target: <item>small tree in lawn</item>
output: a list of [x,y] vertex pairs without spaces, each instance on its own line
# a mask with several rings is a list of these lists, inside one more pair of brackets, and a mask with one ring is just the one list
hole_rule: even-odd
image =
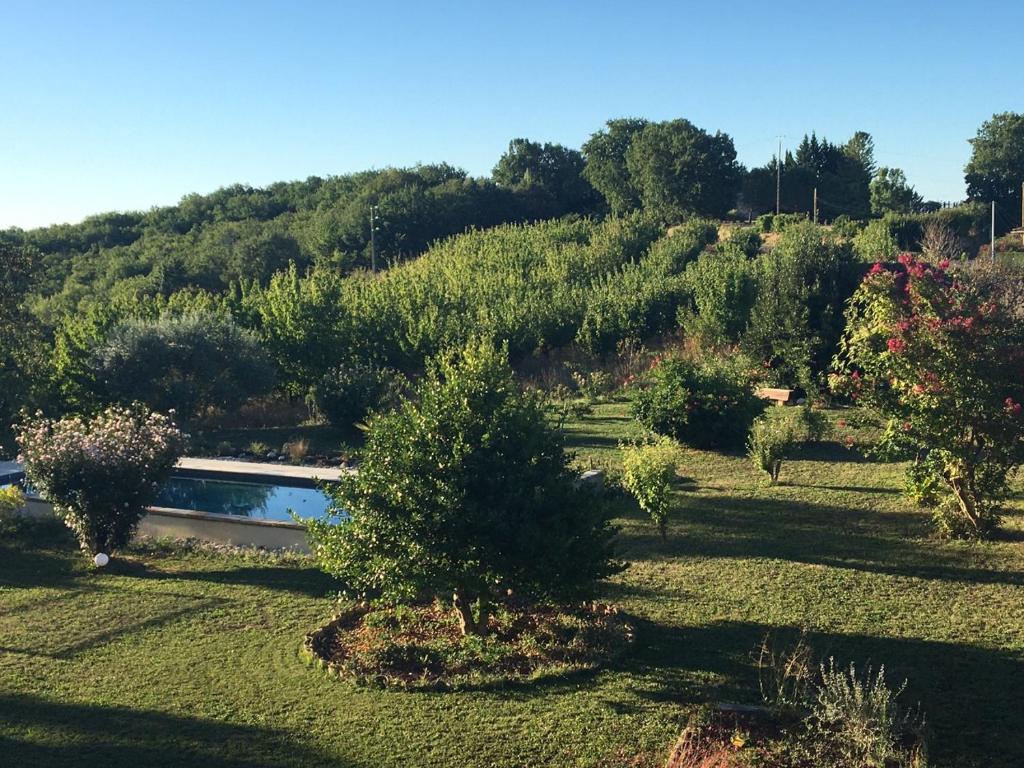
[[75,533],[83,550],[93,554],[111,552],[125,546],[182,452],[183,435],[168,417],[137,406],[129,408],[114,406],[89,419],[77,416],[58,420],[38,418],[26,422],[20,427],[17,437],[28,482],[47,500]]
[[553,599],[586,596],[597,580],[618,571],[609,546],[614,533],[603,504],[593,494],[576,488],[560,435],[547,424],[542,401],[517,387],[505,353],[486,343],[473,343],[459,354],[447,354],[431,364],[414,398],[404,399],[396,410],[372,418],[358,474],[344,479],[333,492],[337,522],[313,521],[309,526],[313,548],[324,570],[341,578],[355,593],[387,602],[406,602],[430,597],[451,600],[463,633],[485,634],[492,599],[510,591],[524,598]]
[[847,311],[847,328],[837,361],[842,373],[832,376],[833,386],[880,414],[887,421],[881,447],[921,459],[914,468],[914,482],[931,480],[947,490],[949,499],[939,507],[938,521],[948,532],[980,536],[990,530],[998,521],[996,503],[1005,489],[1008,474],[1024,460],[1024,322],[997,292],[966,270],[950,273],[948,261],[932,266],[903,253],[892,270],[876,263],[857,291]]
[[662,538],[667,538],[667,524],[672,486],[682,457],[681,447],[673,439],[663,436],[655,436],[649,441],[623,447],[623,485],[635,498],[641,509],[646,512],[657,525]]

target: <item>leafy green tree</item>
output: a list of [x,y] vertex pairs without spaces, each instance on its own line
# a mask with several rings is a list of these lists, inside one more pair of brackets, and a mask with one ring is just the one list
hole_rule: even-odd
[[540,143],[521,138],[511,140],[508,149],[499,160],[492,172],[492,178],[499,185],[536,199],[536,212],[542,217],[557,216],[572,212],[586,213],[595,208],[598,202],[597,192],[583,176],[584,160],[581,152],[553,143]]
[[640,207],[640,196],[631,181],[626,161],[627,152],[633,140],[648,124],[648,120],[633,118],[621,118],[607,121],[605,128],[593,134],[582,147],[585,163],[584,175],[603,197],[614,215],[621,215]]
[[626,154],[626,164],[631,185],[638,191],[644,210],[665,222],[678,221],[691,214],[721,218],[735,206],[742,174],[732,139],[721,131],[711,135],[684,119],[648,124],[632,140]]
[[746,330],[756,295],[756,276],[755,265],[741,248],[730,240],[717,250],[707,250],[687,266],[683,280],[688,300],[679,313],[679,320],[687,335],[697,339],[703,344],[711,347],[739,342]]
[[871,213],[875,215],[882,215],[888,212],[903,213],[913,213],[918,212],[923,204],[922,198],[907,181],[904,172],[898,168],[880,167],[876,172],[870,184]]
[[452,603],[465,633],[485,633],[491,602],[509,591],[521,597],[543,599],[591,595],[596,581],[619,570],[611,554],[612,529],[605,506],[587,491],[579,490],[559,433],[548,424],[541,400],[519,389],[504,353],[487,343],[473,343],[457,354],[448,354],[432,363],[414,398],[404,400],[398,409],[372,419],[358,475],[346,477],[334,492],[337,521],[311,521],[309,530],[320,565],[361,595],[396,602],[435,597]]
[[633,445],[622,446],[623,475],[622,484],[633,495],[641,509],[646,512],[657,525],[662,539],[667,538],[667,526],[672,486],[677,474],[682,455],[679,445],[673,439],[663,436],[656,436],[651,440]]
[[874,139],[869,133],[862,131],[856,131],[843,147],[844,154],[860,166],[860,167],[869,177],[874,175],[877,169],[874,153]]
[[998,220],[1016,223],[1021,209],[1021,186],[1024,181],[1024,113],[1005,112],[996,115],[982,124],[975,138],[970,140],[972,147],[972,156],[965,169],[968,199],[986,202],[995,201],[998,209],[1006,212],[1006,217]]
[[0,448],[11,446],[13,437],[10,428],[19,410],[29,406],[38,394],[44,375],[44,340],[36,322],[27,309],[26,300],[33,278],[32,252],[27,248],[0,240]]
[[849,244],[838,240],[822,227],[806,222],[787,228],[774,248],[757,258],[757,296],[752,308],[748,328],[742,342],[744,349],[764,365],[766,373],[780,385],[814,388],[817,375],[826,372],[843,329],[843,307],[856,288],[863,268]]
[[254,334],[237,326],[229,317],[197,312],[177,317],[163,317],[155,321],[131,319],[115,325],[92,353],[91,362],[101,401],[127,403],[140,402],[160,411],[175,410],[185,418],[196,418],[211,409],[229,409],[239,406],[250,397],[268,393],[274,384],[274,369],[260,342]]
[[853,248],[862,261],[869,263],[877,261],[884,262],[894,260],[899,250],[897,241],[892,234],[887,220],[873,220],[853,237]]

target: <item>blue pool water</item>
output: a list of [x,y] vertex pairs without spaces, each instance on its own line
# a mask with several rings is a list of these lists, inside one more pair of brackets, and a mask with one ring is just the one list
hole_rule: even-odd
[[294,511],[299,518],[323,518],[331,503],[329,497],[319,489],[266,484],[187,477],[171,477],[161,490],[153,506],[246,517],[255,519],[275,521],[292,521],[289,510]]

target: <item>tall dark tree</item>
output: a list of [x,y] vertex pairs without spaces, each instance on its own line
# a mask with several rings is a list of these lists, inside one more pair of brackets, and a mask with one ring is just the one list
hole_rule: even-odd
[[[782,164],[781,183],[781,211],[812,213],[816,188],[819,218],[826,220],[842,215],[863,219],[870,214],[869,184],[875,169],[873,139],[866,132],[857,132],[844,146],[836,145],[825,139],[819,139],[815,134],[805,135],[794,153],[787,152]],[[744,209],[755,215],[775,211],[776,159],[747,174],[743,182],[742,201]]]
[[592,135],[582,148],[586,163],[584,175],[604,198],[613,214],[619,215],[638,208],[640,204],[639,192],[632,185],[626,163],[626,154],[634,137],[648,125],[648,120],[633,118],[621,118],[607,121],[605,128]]
[[976,137],[970,140],[973,150],[971,158],[964,170],[969,199],[987,202],[995,201],[998,210],[1007,215],[997,217],[997,225],[1005,230],[1020,223],[1021,205],[1021,186],[1024,181],[1024,114],[1007,112],[995,115],[981,126]]
[[736,158],[736,151],[731,137],[721,132],[710,134],[684,118],[660,123],[650,123],[633,139],[626,154],[627,167],[631,184],[638,192],[644,209],[665,222],[679,221],[689,215],[722,217],[735,206],[743,171]]

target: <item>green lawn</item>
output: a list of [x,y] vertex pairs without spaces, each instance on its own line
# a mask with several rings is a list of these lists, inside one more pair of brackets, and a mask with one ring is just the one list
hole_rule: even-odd
[[[929,719],[932,763],[948,767],[1024,765],[1024,568],[1022,506],[1017,500],[1005,540],[978,546],[927,539],[927,516],[907,507],[899,497],[900,467],[868,463],[833,443],[783,467],[783,486],[765,489],[745,458],[689,453],[667,542],[641,517],[624,518],[620,548],[632,566],[604,591],[637,618],[637,646],[631,655],[601,673],[528,686],[447,694],[374,691],[327,678],[298,659],[302,633],[330,615],[332,583],[309,564],[191,552],[150,551],[110,572],[93,572],[64,536],[45,529],[0,541],[0,763],[5,765],[204,766],[575,766],[660,765],[691,708],[719,699],[757,703],[757,680],[750,656],[766,632],[807,629],[819,655],[885,666],[890,681],[910,680],[907,698],[920,701]],[[622,404],[608,404],[567,428],[582,465],[614,463],[617,442],[633,429]]]

